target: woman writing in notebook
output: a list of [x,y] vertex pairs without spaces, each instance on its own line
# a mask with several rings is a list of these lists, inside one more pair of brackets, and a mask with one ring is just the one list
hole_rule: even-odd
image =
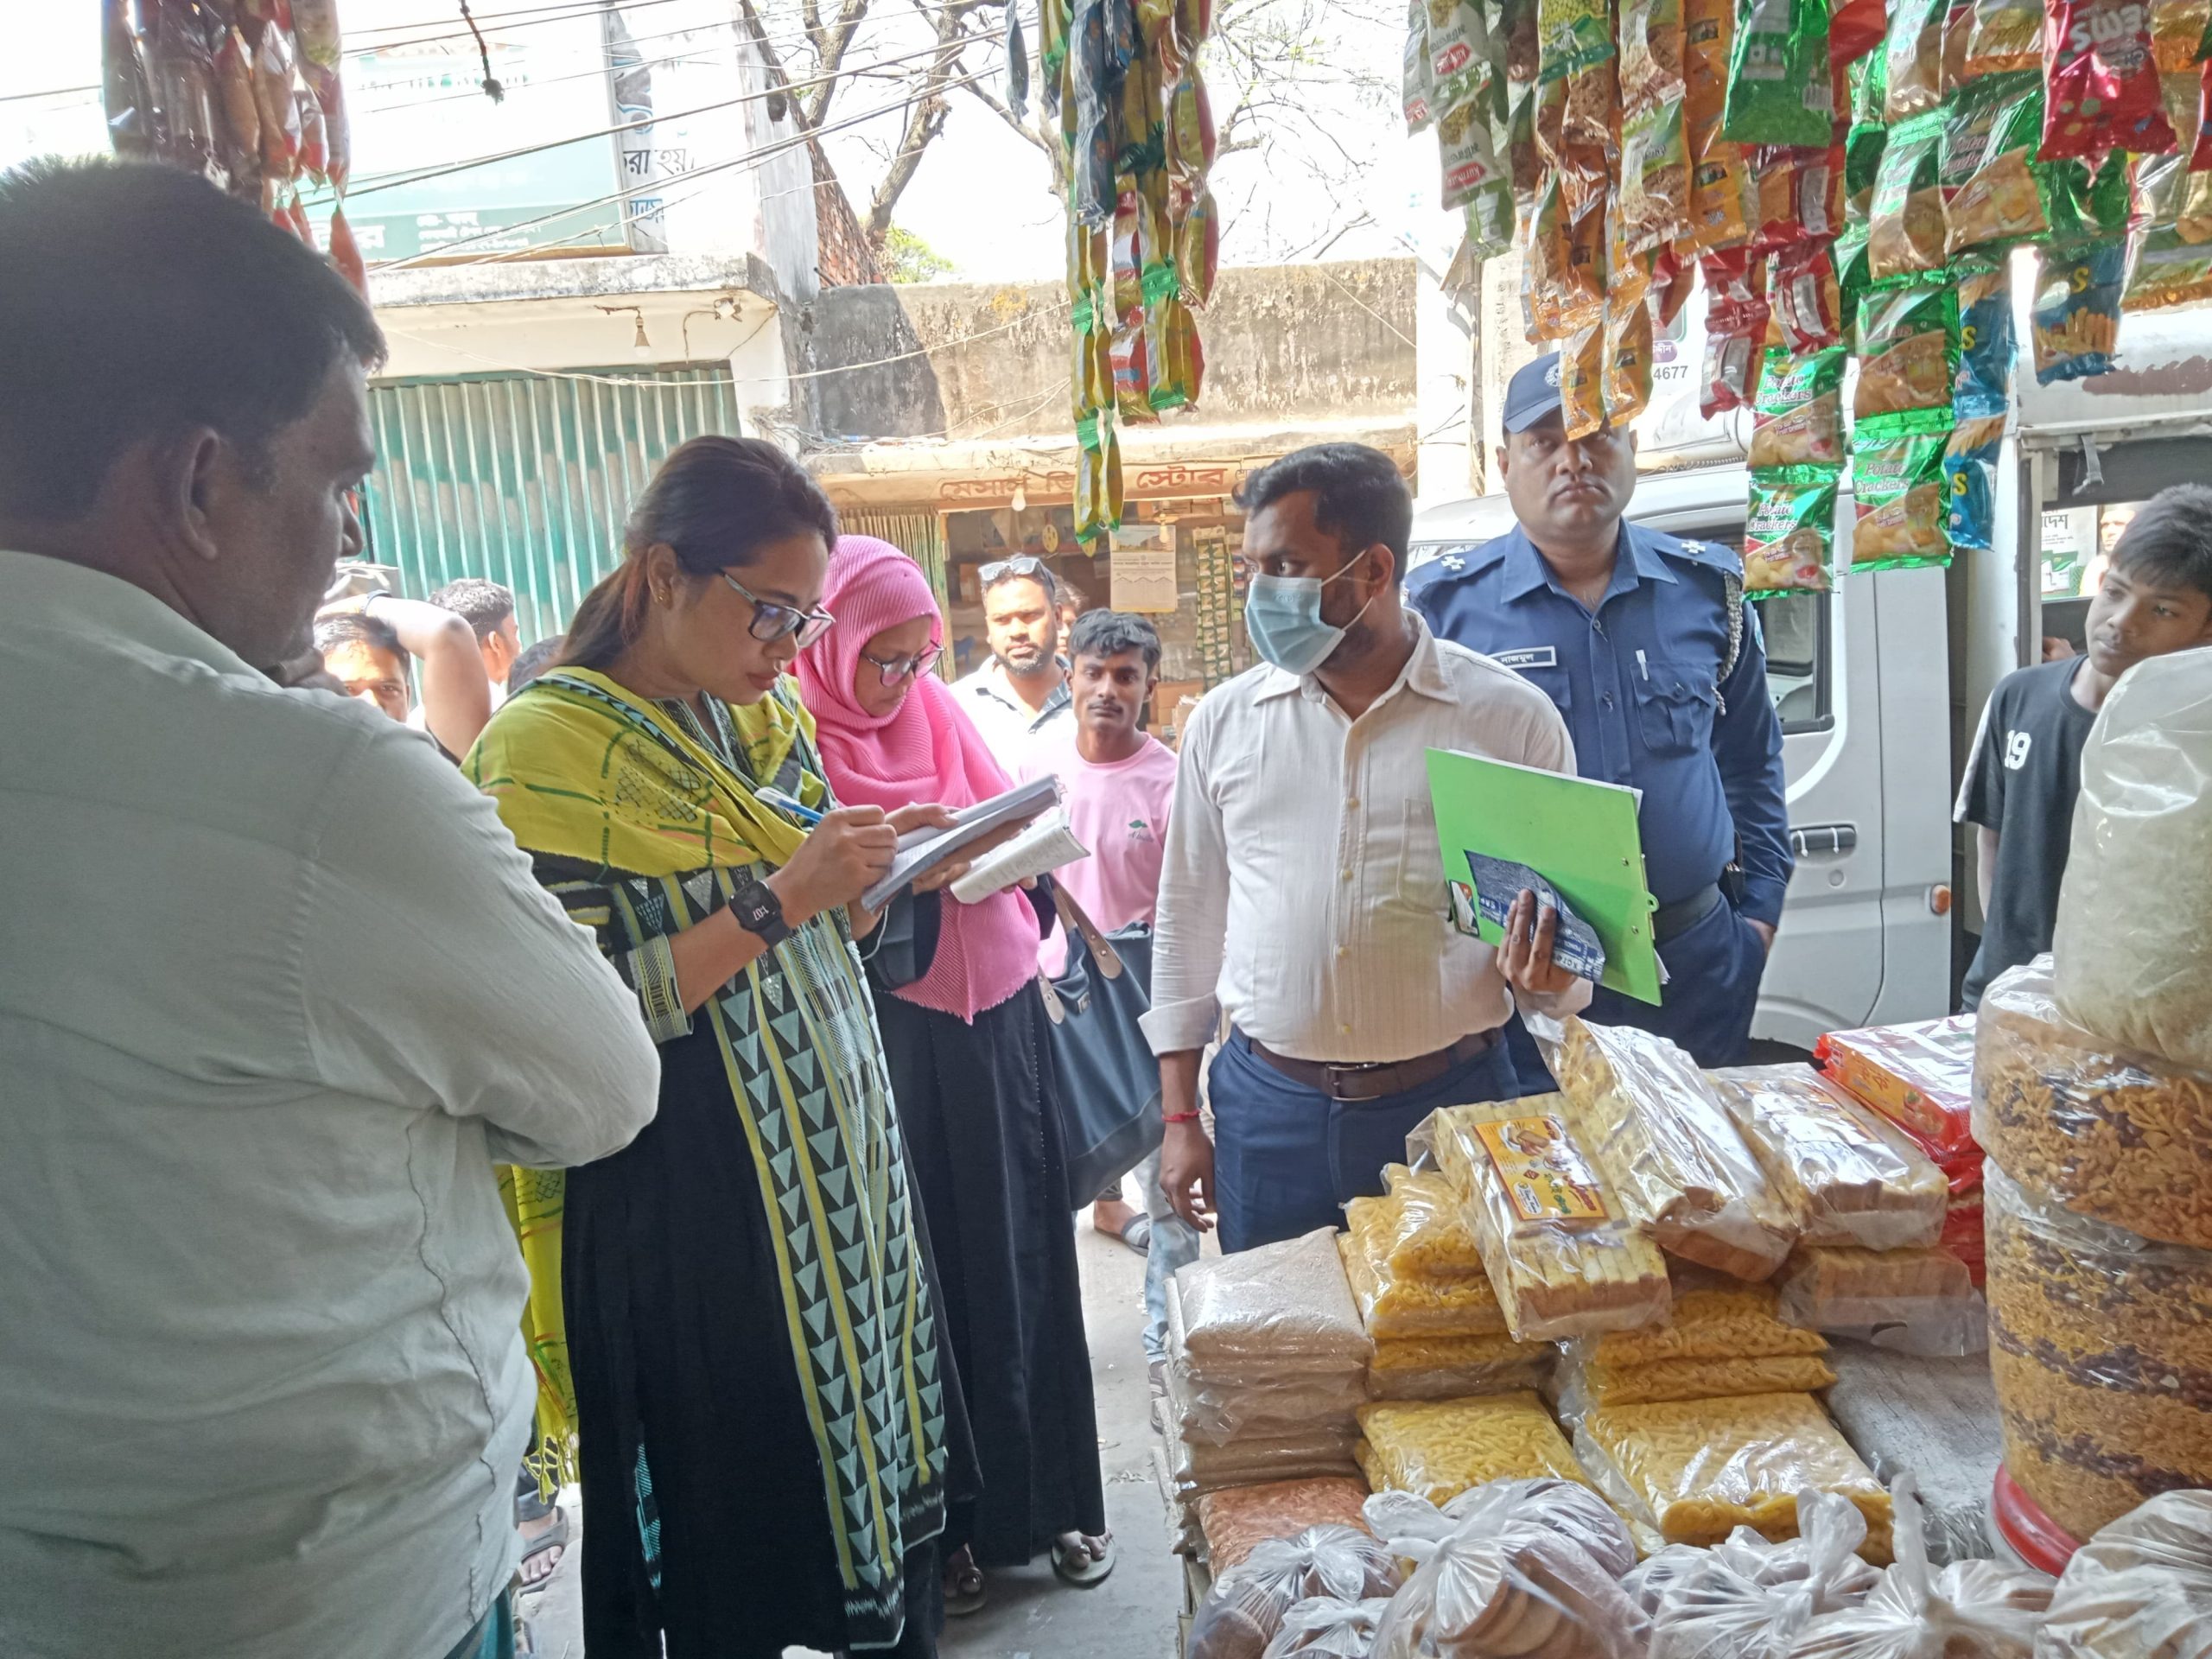
[[[1062,1579],[1088,1586],[1111,1570],[1072,1223],[1044,1006],[1035,981],[1042,918],[1052,913],[1039,892],[1004,891],[964,905],[944,892],[914,899],[910,928],[893,927],[870,966],[893,1090],[936,1266],[950,1344],[977,1438],[981,1498],[952,1503],[944,1539],[948,1611],[973,1611],[983,1603],[983,1568],[1020,1565],[1048,1550]],[[931,671],[942,645],[942,622],[927,582],[913,561],[886,542],[849,535],[836,542],[822,599],[838,625],[798,655],[802,700],[817,721],[824,772],[836,798],[850,806],[931,801],[958,810],[1011,787],[980,734]]]

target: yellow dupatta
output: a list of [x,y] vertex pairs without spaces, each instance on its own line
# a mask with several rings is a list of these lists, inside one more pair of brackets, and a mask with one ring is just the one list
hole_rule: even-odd
[[[467,777],[494,800],[501,817],[524,851],[584,861],[632,875],[664,878],[715,866],[787,862],[805,833],[755,798],[752,785],[663,712],[595,671],[565,667],[548,672],[501,707],[463,763]],[[502,1166],[499,1190],[530,1276],[522,1332],[538,1385],[537,1444],[526,1461],[544,1491],[577,1478],[575,1446],[577,1414],[562,1303],[562,1230],[566,1172]],[[755,705],[729,709],[753,778],[774,778],[802,735],[811,741],[812,721],[795,697],[780,690]],[[806,804],[824,804],[827,786],[809,771],[798,792]]]

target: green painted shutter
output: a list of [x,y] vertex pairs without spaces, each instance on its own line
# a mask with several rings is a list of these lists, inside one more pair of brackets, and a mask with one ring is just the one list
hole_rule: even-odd
[[380,459],[366,493],[367,558],[399,569],[404,593],[418,598],[462,575],[488,576],[516,592],[520,632],[525,643],[563,631],[582,593],[618,563],[628,506],[666,454],[691,436],[741,431],[734,384],[725,365],[692,365],[658,371],[613,368],[586,372],[589,379],[514,372],[386,382],[372,387],[370,403]]

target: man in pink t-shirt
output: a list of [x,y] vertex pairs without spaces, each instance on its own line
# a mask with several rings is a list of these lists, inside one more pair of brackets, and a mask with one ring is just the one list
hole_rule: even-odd
[[[1071,830],[1091,854],[1053,874],[1102,931],[1153,922],[1177,770],[1177,756],[1141,728],[1141,714],[1158,682],[1160,645],[1153,626],[1135,615],[1098,609],[1081,615],[1070,634],[1068,650],[1073,722],[1038,738],[1021,763],[1021,781],[1049,773],[1058,778]],[[1175,1215],[1158,1189],[1157,1152],[1138,1170],[1148,1213],[1136,1214],[1121,1201],[1118,1188],[1093,1205],[1093,1224],[1144,1251],[1147,1257],[1146,1348],[1155,1369],[1166,1356],[1166,1287],[1175,1268],[1197,1257],[1199,1236]],[[1049,974],[1063,970],[1067,946],[1064,930],[1058,927],[1042,943],[1042,964]]]

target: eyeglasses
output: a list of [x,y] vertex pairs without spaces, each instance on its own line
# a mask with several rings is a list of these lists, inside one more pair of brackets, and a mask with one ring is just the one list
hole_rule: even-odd
[[998,561],[983,563],[978,567],[978,579],[982,587],[987,588],[1009,577],[1039,577],[1048,574],[1043,561],[1033,556],[1021,555]]
[[861,652],[861,659],[877,668],[883,685],[887,687],[895,685],[911,675],[918,677],[932,669],[941,657],[941,646],[932,644],[911,655],[882,659]]
[[831,613],[819,608],[804,610],[759,598],[724,570],[721,578],[753,607],[753,613],[747,632],[757,640],[769,644],[796,634],[798,647],[803,650],[819,640],[835,623]]

